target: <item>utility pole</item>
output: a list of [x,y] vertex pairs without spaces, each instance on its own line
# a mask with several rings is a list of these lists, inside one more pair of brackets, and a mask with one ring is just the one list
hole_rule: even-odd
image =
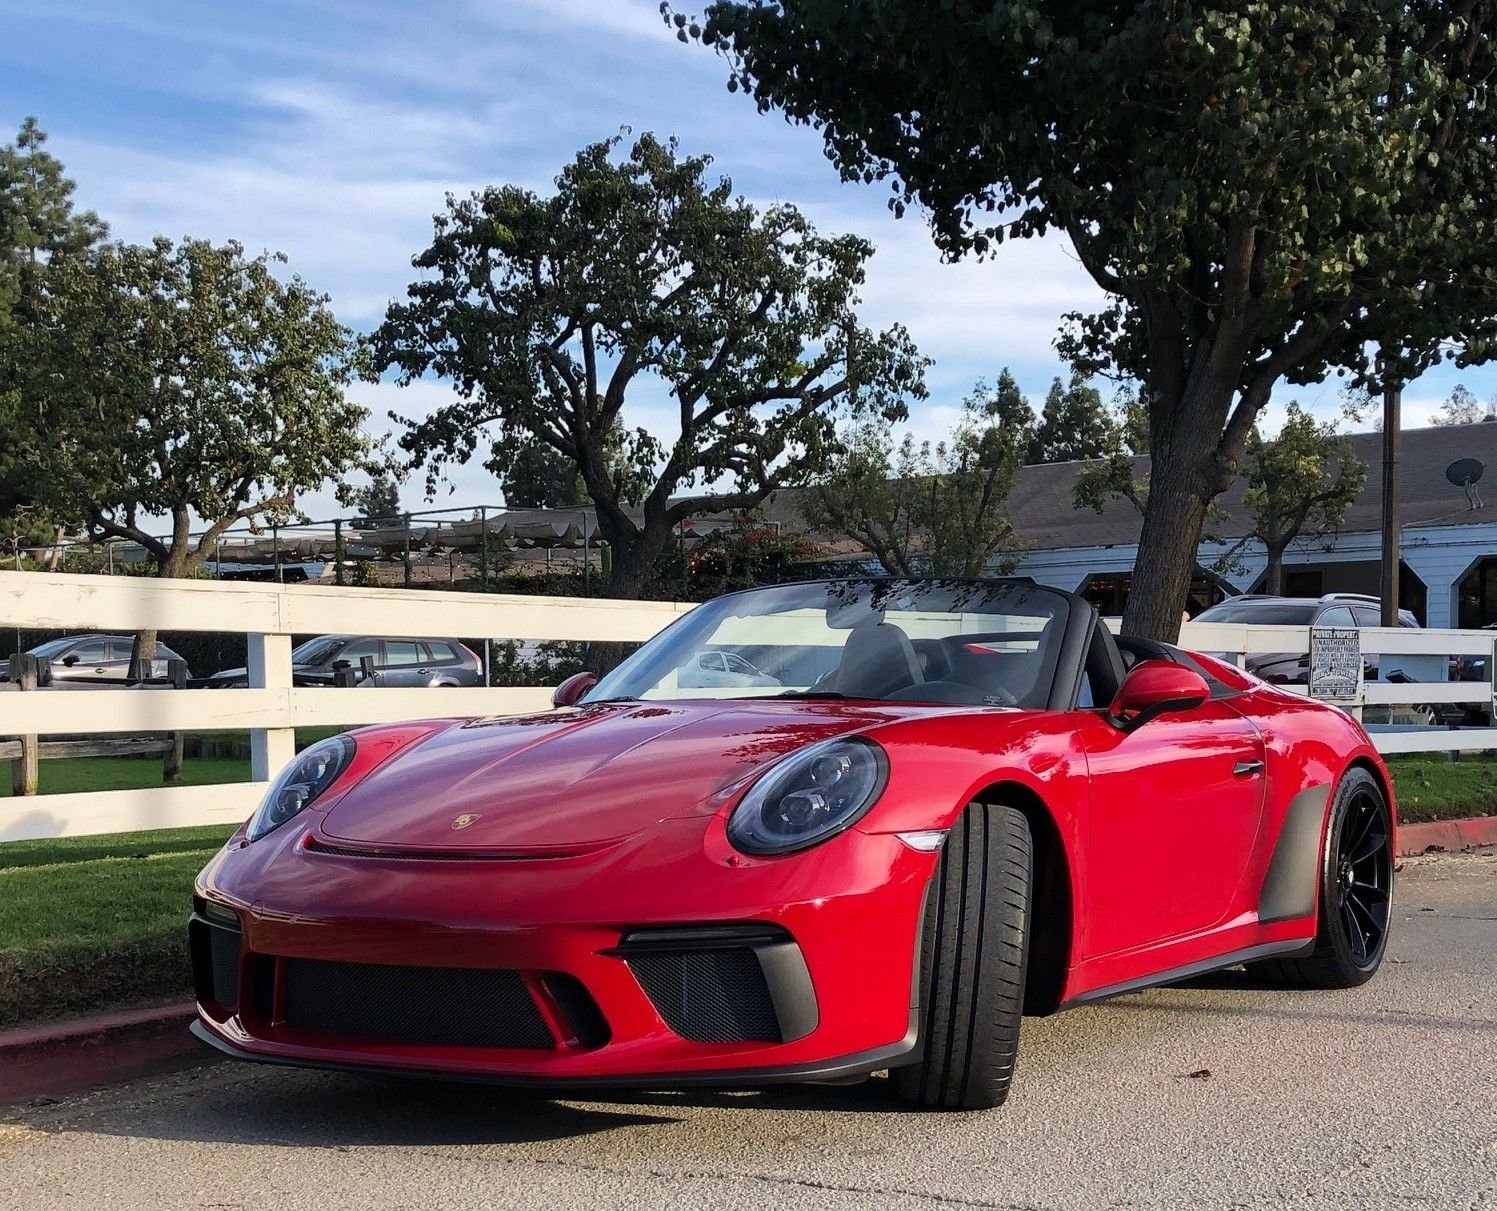
[[1401,432],[1401,386],[1391,381],[1384,384],[1384,399],[1382,449],[1382,529],[1380,595],[1381,599],[1381,622],[1384,627],[1399,627],[1400,531],[1399,520]]

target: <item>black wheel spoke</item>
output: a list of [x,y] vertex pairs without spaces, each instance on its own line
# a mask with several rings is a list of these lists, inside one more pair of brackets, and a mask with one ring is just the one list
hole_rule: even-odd
[[1360,796],[1352,802],[1343,830],[1340,851],[1344,854],[1355,854],[1371,829],[1377,814],[1370,806],[1364,797]]
[[1355,866],[1360,865],[1371,859],[1378,857],[1380,853],[1387,845],[1387,835],[1379,829],[1366,833],[1358,848],[1351,852],[1349,861]]
[[1351,902],[1348,898],[1343,898],[1341,906],[1341,916],[1349,944],[1355,957],[1360,961],[1365,960],[1368,952],[1366,939]]
[[1348,902],[1351,908],[1352,915],[1363,931],[1363,942],[1366,953],[1370,953],[1378,945],[1385,927],[1371,906],[1352,893],[1348,897]]

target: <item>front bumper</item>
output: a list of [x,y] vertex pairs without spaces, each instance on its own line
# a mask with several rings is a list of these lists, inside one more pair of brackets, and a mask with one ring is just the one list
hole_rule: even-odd
[[762,861],[733,853],[715,819],[664,820],[650,835],[545,859],[419,858],[324,848],[314,820],[293,823],[251,846],[232,842],[200,876],[191,933],[199,997],[198,1036],[238,1058],[318,1067],[370,1069],[522,1084],[585,1086],[659,1082],[733,1084],[845,1079],[914,1058],[915,960],[923,898],[938,856],[913,850],[891,835],[850,831],[807,853]]

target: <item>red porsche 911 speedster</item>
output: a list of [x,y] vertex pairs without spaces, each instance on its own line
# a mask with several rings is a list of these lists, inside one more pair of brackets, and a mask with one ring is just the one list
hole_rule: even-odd
[[1025,582],[919,580],[837,580],[763,588],[721,597],[686,615],[596,682],[582,673],[559,688],[552,713],[367,727],[305,749],[197,881],[190,930],[201,1038],[235,1057],[283,1064],[390,1071],[560,1087],[842,1081],[887,1068],[900,1095],[926,1107],[992,1107],[1008,1095],[1022,1018],[1245,962],[1284,984],[1333,988],[1363,983],[1379,968],[1389,929],[1395,811],[1389,775],[1360,725],[1342,711],[1261,682],[1230,664],[1156,643],[1116,638],[1082,598]]

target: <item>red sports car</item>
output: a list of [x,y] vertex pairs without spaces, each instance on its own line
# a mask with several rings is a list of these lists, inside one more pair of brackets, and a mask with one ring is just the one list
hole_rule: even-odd
[[1113,635],[1082,598],[1024,582],[929,580],[840,580],[760,589],[718,598],[685,616],[595,683],[584,673],[563,685],[549,714],[369,727],[307,748],[273,784],[262,806],[198,877],[190,929],[202,1039],[237,1057],[286,1064],[396,1071],[563,1087],[841,1081],[889,1068],[901,1096],[928,1107],[991,1107],[1005,1100],[1014,1070],[1021,1018],[1230,965],[1252,963],[1287,984],[1340,988],[1365,982],[1380,965],[1389,931],[1394,819],[1391,780],[1365,732],[1351,717],[1205,656]]

